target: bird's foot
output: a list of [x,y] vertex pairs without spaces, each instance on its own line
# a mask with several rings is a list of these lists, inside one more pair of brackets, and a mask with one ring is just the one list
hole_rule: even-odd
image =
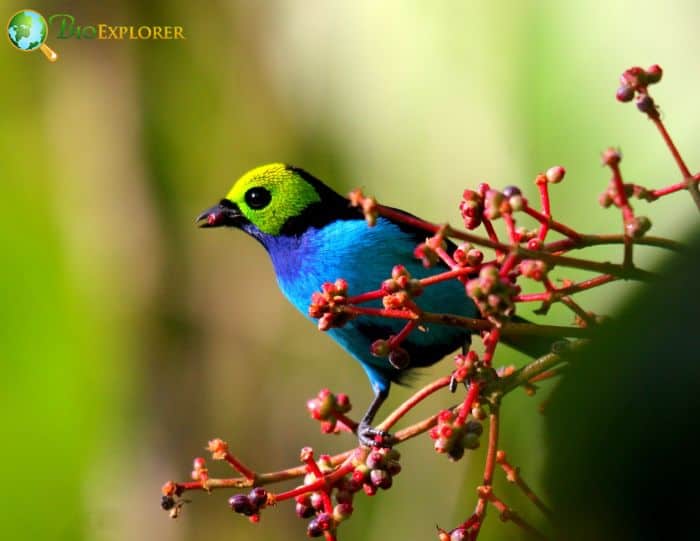
[[375,447],[390,448],[395,442],[394,436],[388,432],[377,429],[365,423],[361,423],[358,427],[357,433],[360,445],[367,447]]
[[[456,376],[456,373],[452,373],[449,384],[449,389],[451,393],[452,393],[456,392],[459,382]],[[466,380],[462,381],[462,382],[466,389],[467,387],[468,389],[468,384]]]

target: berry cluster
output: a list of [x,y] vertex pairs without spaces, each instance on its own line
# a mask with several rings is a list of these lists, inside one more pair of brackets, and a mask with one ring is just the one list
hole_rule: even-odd
[[384,281],[380,287],[384,295],[381,301],[386,309],[414,308],[415,306],[410,302],[412,298],[420,295],[423,290],[420,280],[412,278],[408,270],[402,265],[397,265],[392,268],[391,278]]
[[393,485],[393,477],[397,475],[401,472],[400,459],[400,454],[396,449],[382,448],[374,448],[369,452],[364,460],[357,463],[350,479],[353,487],[361,487],[367,495],[372,496],[380,489],[387,490]]
[[348,283],[343,279],[337,279],[335,283],[327,282],[322,285],[321,292],[314,292],[312,296],[312,301],[308,310],[309,316],[319,320],[318,325],[319,330],[326,331],[334,327],[342,327],[351,317],[349,314],[336,308],[347,304]]
[[336,395],[332,393],[327,389],[322,389],[317,396],[307,401],[307,408],[312,418],[321,422],[321,429],[323,433],[335,433],[339,432],[338,421],[344,422],[344,415],[350,411],[352,406],[347,395],[342,392]]
[[464,243],[457,247],[452,254],[453,259],[456,264],[461,267],[477,267],[482,263],[484,256],[483,252],[472,245],[467,243]]
[[658,109],[653,99],[648,95],[647,90],[648,85],[658,83],[662,77],[662,68],[658,65],[653,65],[645,70],[640,67],[633,67],[628,69],[621,75],[620,82],[621,86],[616,90],[616,98],[622,102],[628,102],[634,99],[639,110],[652,118],[659,119],[659,114]]
[[254,487],[249,494],[237,494],[229,498],[228,503],[232,510],[237,513],[249,517],[252,522],[258,522],[260,517],[260,510],[267,506],[269,499],[268,492],[262,487]]
[[521,191],[517,186],[508,186],[501,191],[494,189],[488,189],[485,194],[484,201],[484,216],[490,220],[498,219],[505,214],[510,214],[522,210],[524,201]]
[[349,198],[351,206],[360,208],[364,214],[367,224],[371,227],[375,226],[378,215],[378,205],[376,199],[372,196],[364,196],[362,190],[356,189],[349,193]]
[[462,458],[466,448],[471,450],[479,448],[480,442],[480,437],[483,431],[482,424],[476,420],[464,422],[462,418],[457,415],[450,410],[442,410],[438,416],[438,424],[430,430],[429,434],[432,439],[435,440],[434,447],[438,453],[446,453],[451,461],[456,461]]
[[466,287],[467,294],[473,299],[483,316],[500,320],[509,317],[514,313],[515,307],[513,297],[519,292],[519,288],[509,278],[500,276],[498,267],[494,265],[486,265],[479,271],[479,276],[468,281]]
[[524,276],[537,281],[542,281],[545,277],[550,269],[550,267],[545,261],[534,259],[523,259],[518,266],[519,272]]
[[475,229],[481,225],[483,219],[484,207],[484,197],[489,185],[481,183],[477,190],[466,189],[463,193],[462,200],[459,205],[459,209],[463,219],[465,227],[469,230]]

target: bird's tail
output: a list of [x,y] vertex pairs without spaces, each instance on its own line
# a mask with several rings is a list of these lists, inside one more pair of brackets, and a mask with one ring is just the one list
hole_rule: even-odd
[[[512,335],[501,339],[505,344],[533,358],[538,358],[551,352],[553,344],[562,340],[557,338],[529,335]],[[512,317],[511,321],[515,323],[530,323],[529,321],[516,315]]]

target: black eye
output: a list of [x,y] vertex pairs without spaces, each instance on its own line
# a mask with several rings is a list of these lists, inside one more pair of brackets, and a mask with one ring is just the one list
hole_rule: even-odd
[[256,187],[248,190],[245,194],[245,203],[251,208],[257,210],[265,207],[271,202],[271,195],[270,191],[262,187]]

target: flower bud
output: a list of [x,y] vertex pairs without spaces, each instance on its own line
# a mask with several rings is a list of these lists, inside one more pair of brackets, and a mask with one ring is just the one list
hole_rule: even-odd
[[378,339],[372,343],[370,351],[373,356],[378,357],[385,357],[391,352],[388,340]]
[[663,71],[661,67],[657,64],[655,64],[646,69],[646,77],[649,84],[653,84],[657,83],[661,80]]
[[385,463],[385,458],[383,454],[379,451],[371,451],[368,455],[365,463],[370,470],[374,470],[383,467]]
[[546,171],[545,176],[548,182],[553,183],[558,183],[562,181],[565,175],[566,171],[564,167],[560,166],[553,166]]
[[334,507],[333,512],[333,517],[335,521],[339,523],[346,519],[350,517],[353,511],[353,506],[349,503],[339,503]]

